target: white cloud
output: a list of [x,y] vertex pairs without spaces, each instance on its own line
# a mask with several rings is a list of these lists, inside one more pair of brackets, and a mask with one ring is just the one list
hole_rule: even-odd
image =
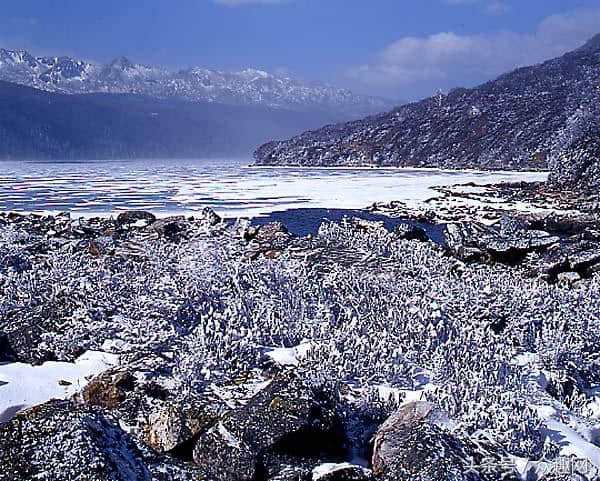
[[281,4],[286,3],[290,0],[213,0],[214,3],[230,6],[235,6],[255,4],[261,4],[265,5],[272,4]]
[[[404,37],[388,46],[376,56],[373,63],[355,68],[348,73],[365,87],[401,91],[402,88],[417,95],[431,91],[437,87],[448,88],[463,85],[471,81],[488,79],[520,66],[534,64],[562,54],[579,46],[600,31],[600,9],[585,9],[561,15],[553,15],[543,20],[533,33],[518,33],[507,31],[488,34],[462,35],[451,32],[443,32],[424,37]],[[472,0],[447,0],[456,3]]]

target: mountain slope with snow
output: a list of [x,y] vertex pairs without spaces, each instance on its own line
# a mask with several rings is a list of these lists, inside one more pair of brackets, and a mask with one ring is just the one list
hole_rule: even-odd
[[216,103],[182,101],[177,99],[160,99],[134,94],[92,94],[70,95],[47,92],[37,89],[0,81],[0,160],[42,159],[49,160],[154,158],[194,158],[248,155],[256,145],[275,136],[282,138],[313,128],[332,118],[323,112],[304,112],[270,108],[257,105],[227,105]]
[[236,105],[255,105],[299,111],[326,111],[333,114],[339,120],[346,120],[384,111],[392,107],[394,103],[381,98],[356,95],[349,91],[327,85],[303,84],[290,78],[276,76],[260,70],[248,69],[238,72],[217,71],[196,67],[175,72],[164,69],[136,64],[123,57],[118,58],[106,65],[99,65],[67,57],[36,57],[23,50],[16,51],[0,49],[0,80],[16,83],[52,92],[71,94],[78,93],[135,93],[163,99],[175,99],[200,102],[211,102]]
[[558,150],[573,117],[581,108],[598,103],[600,99],[600,34],[581,48],[539,65],[521,68],[473,89],[456,89],[445,95],[440,95],[401,107],[390,112],[353,122],[327,126],[319,130],[308,132],[286,141],[266,143],[255,152],[258,165],[303,165],[310,166],[357,165],[503,169],[543,169],[547,167],[549,158]]

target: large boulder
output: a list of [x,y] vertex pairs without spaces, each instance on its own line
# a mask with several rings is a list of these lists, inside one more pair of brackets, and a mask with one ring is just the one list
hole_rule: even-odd
[[259,227],[253,239],[254,240],[263,246],[267,246],[272,249],[283,248],[289,243],[291,236],[286,227],[282,223],[277,221],[268,223]]
[[249,242],[249,250],[248,254],[250,258],[254,259],[262,254],[268,258],[277,258],[283,250],[291,243],[293,236],[281,222],[277,221],[258,226],[250,226],[243,231],[243,236],[245,240]]
[[153,223],[157,218],[151,213],[146,211],[136,210],[129,210],[121,213],[117,216],[116,223],[119,227],[128,226],[145,227]]
[[170,401],[156,408],[151,412],[148,418],[147,434],[146,438],[148,445],[158,452],[167,452],[172,451],[190,441],[199,434],[209,429],[216,419],[216,414],[211,409],[204,405],[196,406],[190,405],[182,401]]
[[494,227],[475,222],[468,222],[449,224],[446,229],[446,239],[447,245],[452,254],[462,260],[468,261],[473,260],[493,260],[512,264],[521,262],[527,253],[535,251],[543,251],[560,242],[559,238],[544,231],[526,229],[524,226],[513,223],[510,219],[505,218],[499,227]]
[[157,220],[148,227],[148,230],[157,234],[160,236],[172,241],[176,241],[181,239],[186,229],[186,224],[185,217],[181,216],[171,216],[163,218]]
[[220,481],[250,481],[254,479],[259,468],[258,464],[260,453],[255,451],[242,437],[244,433],[238,433],[235,429],[230,429],[220,422],[199,438],[193,453],[194,460],[207,474],[210,478]]
[[447,428],[448,420],[443,412],[430,403],[424,402],[411,402],[403,406],[380,427],[374,438],[373,470],[378,480],[387,481],[446,481],[450,479],[457,481],[517,481],[518,477],[499,462],[497,456],[491,455],[467,440],[460,439]]
[[568,278],[578,280],[582,278],[588,278],[600,270],[600,243],[596,241],[584,241],[576,239],[568,239],[554,246],[534,257],[528,259],[527,265],[532,273],[545,279],[551,281],[555,281],[564,280]]
[[121,368],[114,368],[103,372],[94,377],[81,391],[78,396],[86,405],[100,407],[109,410],[116,410],[127,398],[127,393],[134,389],[135,381],[134,377],[128,370]]
[[70,481],[75,480],[98,481],[151,481],[151,476],[144,462],[141,454],[129,437],[112,418],[103,415],[94,409],[80,406],[67,401],[52,401],[22,412],[8,423],[0,424],[0,481]]
[[329,454],[333,450],[341,451],[344,440],[337,428],[335,417],[325,402],[318,399],[314,391],[291,372],[284,372],[279,374],[263,389],[256,394],[242,407],[232,411],[220,418],[219,422],[199,438],[193,453],[195,462],[204,469],[209,477],[219,481],[250,481],[259,473],[274,474],[280,471],[281,467],[267,460],[271,453],[276,460],[280,456],[288,461],[290,457],[313,457],[318,460],[324,454]]
[[208,401],[199,394],[193,398],[182,396],[180,390],[172,383],[170,365],[159,356],[147,356],[125,366],[116,367],[105,371],[96,376],[78,393],[73,396],[73,400],[89,406],[98,407],[108,411],[124,425],[140,434],[140,439],[157,452],[170,452],[193,440],[199,434],[207,430],[217,420],[218,403]]
[[[40,365],[47,361],[56,361],[59,357],[55,350],[44,341],[44,334],[53,328],[53,306],[38,306],[29,310],[21,309],[7,312],[4,317],[0,313],[0,322],[3,326],[3,333],[0,339],[0,349],[8,361],[17,361],[36,365]],[[73,345],[70,353],[64,353],[61,360],[74,361],[82,351],[79,347]]]

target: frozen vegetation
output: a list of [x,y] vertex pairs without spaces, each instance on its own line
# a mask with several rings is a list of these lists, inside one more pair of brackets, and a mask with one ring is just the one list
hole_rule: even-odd
[[[354,464],[370,467],[371,435],[405,401],[429,401],[444,413],[442,423],[427,410],[411,421],[401,420],[402,435],[412,440],[410,429],[427,429],[431,450],[451,450],[447,462],[462,475],[451,479],[493,479],[474,452],[493,453],[493,468],[508,470],[514,480],[555,469],[559,460],[586,463],[587,477],[550,479],[594,479],[600,462],[600,282],[597,273],[574,286],[523,276],[519,270],[502,264],[463,263],[432,242],[404,240],[380,227],[362,222],[324,223],[315,238],[295,239],[275,224],[256,229],[243,223],[226,226],[208,211],[198,220],[173,219],[157,221],[143,214],[130,219],[74,221],[68,218],[0,217],[0,357],[38,364],[47,360],[73,361],[85,350],[105,350],[119,356],[123,371],[142,386],[142,372],[155,372],[152,382],[161,386],[161,396],[144,394],[114,373],[95,384],[74,402],[95,405],[108,420],[114,418],[127,433],[113,434],[118,424],[110,424],[110,435],[135,440],[134,464],[156,479],[197,479],[229,466],[231,479],[425,479],[387,472],[376,463],[373,473]],[[266,400],[302,406],[309,394],[300,394],[288,401],[285,381],[275,372],[294,372],[294,393],[314,392],[333,414],[319,417],[321,429],[335,418],[342,433],[336,453],[322,452],[311,461],[281,461],[272,443],[288,439],[296,451],[307,439],[272,433],[260,443],[244,408],[258,417]],[[167,409],[173,402],[217,411],[203,429],[193,415],[194,462],[176,449],[182,440],[169,444],[168,454],[153,454],[146,441],[156,409]],[[34,430],[45,411],[38,411],[0,427],[0,446],[12,439],[16,423]],[[0,460],[13,477],[0,474],[0,479],[24,479],[18,453]],[[302,429],[315,421],[307,412],[281,422],[290,429]],[[14,407],[5,405],[3,381],[10,364],[0,367],[0,413]],[[226,446],[215,455],[207,446]],[[43,469],[27,473],[44,479]],[[42,441],[29,450],[45,450]],[[84,414],[72,416],[76,425]]]

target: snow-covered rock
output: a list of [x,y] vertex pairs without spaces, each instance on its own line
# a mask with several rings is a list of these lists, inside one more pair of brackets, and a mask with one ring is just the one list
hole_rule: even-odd
[[430,403],[424,402],[411,402],[404,405],[379,428],[374,439],[373,470],[378,478],[387,481],[421,479],[431,481],[441,481],[449,479],[465,481],[475,481],[518,480],[516,472],[509,470],[503,473],[503,467],[500,463],[499,453],[489,453],[479,449],[473,444],[460,439],[447,430],[447,415]]
[[[204,468],[209,476],[215,479],[224,481],[253,479],[254,474],[262,467],[273,474],[281,470],[276,456],[301,456],[310,453],[318,459],[321,450],[328,449],[340,452],[344,439],[337,438],[332,414],[322,402],[318,400],[314,392],[292,372],[284,372],[276,377],[263,389],[256,394],[246,405],[223,416],[216,425],[198,439],[194,451],[194,459],[197,464]],[[266,458],[273,453],[273,459]]]
[[115,420],[105,416],[95,410],[79,406],[68,401],[54,401],[24,411],[9,423],[0,424],[0,481],[24,480],[63,481],[78,479],[94,481],[108,481],[117,479],[121,481],[148,481],[152,479],[139,451],[128,435],[118,425]]

